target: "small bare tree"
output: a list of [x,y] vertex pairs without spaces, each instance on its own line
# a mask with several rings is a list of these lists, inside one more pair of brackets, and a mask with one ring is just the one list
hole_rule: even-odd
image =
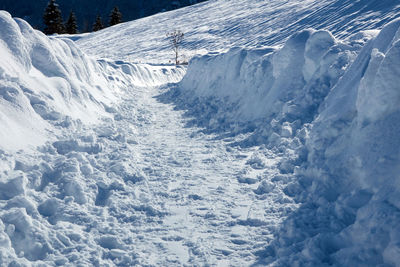
[[173,50],[175,54],[175,62],[177,66],[179,63],[178,56],[179,58],[179,49],[181,44],[182,44],[184,36],[184,34],[183,32],[179,30],[176,30],[174,31],[166,34],[166,36],[171,39],[170,40],[172,47]]

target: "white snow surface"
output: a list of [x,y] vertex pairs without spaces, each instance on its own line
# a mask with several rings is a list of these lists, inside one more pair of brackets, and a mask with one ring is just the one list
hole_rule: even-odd
[[182,45],[181,60],[187,60],[197,54],[204,54],[210,51],[224,51],[235,46],[258,47],[282,45],[289,37],[297,32],[310,28],[321,30],[329,30],[337,37],[343,39],[361,31],[379,29],[386,23],[400,16],[400,2],[393,0],[278,0],[260,1],[256,0],[210,0],[199,4],[159,14],[134,21],[123,23],[97,32],[70,37],[87,53],[94,55],[118,60],[122,59],[137,62],[164,64],[174,60],[173,54],[166,33],[179,29],[185,33],[185,40]]
[[237,133],[244,130],[252,132],[251,136],[241,141],[239,145],[250,146],[261,143],[289,154],[292,148],[298,154],[290,160],[286,159],[279,165],[280,173],[291,173],[294,177],[283,191],[301,205],[285,221],[274,239],[261,254],[258,264],[271,264],[281,266],[322,266],[327,265],[364,266],[384,264],[388,266],[397,266],[400,260],[399,233],[399,168],[400,164],[399,135],[400,66],[399,62],[400,34],[400,20],[395,20],[383,28],[378,34],[359,48],[365,42],[364,35],[355,35],[346,43],[338,41],[327,31],[305,30],[291,36],[281,49],[268,48],[255,50],[235,48],[221,54],[211,54],[194,58],[191,62],[186,75],[171,94],[184,109],[195,109],[189,114],[201,114],[195,123],[205,127],[212,132]]
[[[400,259],[400,185],[399,181],[400,161],[399,125],[400,119],[400,24],[397,1],[227,1],[219,0],[115,26],[91,35],[46,37],[19,19],[12,19],[8,13],[0,11],[0,266],[6,266],[383,266],[398,266]],[[163,61],[168,49],[152,45],[163,38],[168,25],[180,25],[196,49],[223,51],[194,56],[187,68],[155,64]],[[128,60],[148,62],[153,64],[133,64]]]
[[119,90],[132,84],[139,85],[152,85],[170,81],[165,73],[171,71],[165,67],[148,69],[147,65],[137,65],[133,66],[120,61],[115,62],[97,61],[87,56],[69,39],[63,39],[49,38],[40,32],[34,30],[24,21],[20,19],[13,20],[8,13],[2,11],[0,15],[1,37],[0,47],[1,59],[0,65],[1,89],[0,121],[2,126],[0,130],[1,143],[0,148],[16,150],[30,146],[36,146],[43,143],[57,134],[57,130],[50,126],[48,122],[61,126],[71,124],[71,120],[78,120],[84,123],[94,123],[102,116],[111,116],[107,112],[118,99]]

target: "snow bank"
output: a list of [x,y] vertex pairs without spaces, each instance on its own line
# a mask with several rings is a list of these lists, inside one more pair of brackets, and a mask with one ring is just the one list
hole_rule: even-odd
[[386,264],[393,267],[400,261],[400,234],[398,226],[400,222],[400,186],[399,182],[400,158],[399,128],[400,124],[400,29],[400,20],[395,20],[379,32],[370,31],[354,35],[344,43],[337,40],[327,31],[306,30],[293,35],[282,48],[248,49],[234,48],[225,53],[213,54],[194,58],[190,63],[187,74],[173,93],[182,107],[188,109],[195,123],[214,131],[237,132],[246,128],[254,134],[245,144],[252,144],[256,141],[284,150],[292,149],[298,154],[296,159],[281,164],[281,172],[294,174],[297,180],[285,189],[286,194],[297,199],[302,205],[283,225],[272,244],[260,254],[262,264],[275,262],[278,266],[340,264],[348,266]]
[[110,117],[110,108],[118,98],[118,92],[123,88],[134,86],[155,85],[171,81],[177,81],[183,74],[184,68],[153,67],[148,65],[134,65],[121,62],[99,62],[86,56],[70,39],[47,38],[43,33],[32,29],[24,20],[12,18],[7,12],[1,11],[0,16],[0,83],[0,134],[0,149],[15,150],[30,147],[34,147],[54,138],[57,131],[53,126],[60,128],[71,126],[72,121],[79,121],[85,124],[97,122],[100,117]]
[[[62,265],[109,266],[117,264],[124,266],[135,266],[135,253],[123,244],[128,241],[102,233],[114,234],[113,227],[106,226],[108,219],[112,225],[115,218],[107,216],[107,210],[100,208],[117,196],[110,196],[115,191],[119,191],[123,186],[119,180],[134,184],[142,179],[138,168],[137,175],[123,157],[131,156],[132,150],[122,157],[120,148],[127,150],[128,143],[136,142],[124,136],[132,130],[131,125],[117,128],[115,124],[122,119],[115,106],[127,94],[126,90],[135,90],[142,86],[152,86],[180,80],[185,71],[184,67],[136,65],[120,61],[95,60],[87,56],[69,39],[48,37],[33,29],[24,20],[11,18],[7,12],[0,11],[0,205],[0,266],[58,266]],[[122,227],[118,230],[126,238],[130,228]],[[129,108],[129,114],[137,114]],[[110,156],[112,150],[117,156]],[[107,161],[109,156],[115,160]],[[118,203],[127,203],[116,199]]]
[[49,122],[60,124],[68,124],[68,121],[78,119],[86,123],[95,121],[100,115],[107,115],[103,107],[110,104],[116,100],[115,92],[117,87],[110,84],[102,74],[97,63],[86,56],[69,40],[50,39],[40,32],[33,30],[25,21],[18,19],[13,20],[8,13],[0,11],[0,51],[2,59],[0,63],[0,120],[2,126],[0,130],[1,142],[1,148],[14,150],[24,148],[30,145],[38,145],[50,138],[50,127]]
[[330,92],[320,109],[318,118],[314,121],[306,146],[309,152],[305,166],[298,171],[299,184],[291,187],[291,192],[298,192],[298,199],[305,203],[286,223],[280,236],[274,247],[275,257],[280,258],[282,263],[287,262],[302,264],[309,261],[317,265],[333,263],[350,266],[361,265],[374,265],[397,266],[400,259],[400,227],[400,184],[399,180],[400,160],[400,144],[399,137],[400,117],[400,20],[396,20],[386,26],[377,37],[366,44],[340,81]]
[[356,54],[356,50],[339,42],[327,31],[304,30],[292,36],[281,49],[274,48],[252,49],[233,48],[226,53],[212,54],[194,58],[190,63],[187,73],[179,85],[178,91],[189,107],[197,109],[196,114],[200,114],[200,123],[208,128],[218,130],[222,127],[234,132],[238,125],[252,125],[260,131],[255,138],[272,141],[276,135],[287,138],[292,137],[300,130],[305,123],[309,123],[315,118],[319,106],[331,89],[336,83]]

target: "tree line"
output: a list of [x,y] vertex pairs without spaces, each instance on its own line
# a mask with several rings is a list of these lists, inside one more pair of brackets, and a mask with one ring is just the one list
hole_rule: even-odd
[[[70,34],[75,34],[79,33],[77,24],[77,20],[75,15],[73,11],[71,11],[67,20],[64,24],[63,18],[60,10],[55,0],[50,0],[44,12],[43,19],[45,26],[43,32],[48,35],[58,33],[56,34],[61,34],[65,33]],[[109,16],[109,20],[108,25],[111,26],[118,24],[122,22],[122,15],[117,6],[115,6],[111,12]],[[95,20],[92,26],[92,31],[97,31],[105,28],[101,16],[97,15]]]

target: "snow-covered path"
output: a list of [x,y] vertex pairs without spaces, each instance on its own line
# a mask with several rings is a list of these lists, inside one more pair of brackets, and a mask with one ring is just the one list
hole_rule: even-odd
[[[93,33],[76,36],[47,36],[35,30],[23,20],[0,10],[0,192],[0,266],[267,266],[398,266],[400,261],[400,181],[399,177],[400,81],[400,38],[399,1],[359,1],[343,0],[279,1],[235,0],[218,0],[118,25]],[[191,58],[188,67],[164,64],[172,54],[164,32],[178,26],[185,32],[185,44],[180,52]]]
[[[134,237],[132,246],[141,265],[152,264],[156,265],[173,264],[219,264],[246,265],[256,259],[254,253],[263,247],[272,237],[273,230],[284,217],[285,207],[293,205],[289,199],[284,199],[280,188],[267,195],[255,193],[260,179],[266,175],[278,172],[276,168],[279,157],[265,149],[261,150],[257,147],[242,149],[227,145],[234,140],[225,140],[201,133],[198,128],[184,126],[187,119],[183,115],[183,111],[174,110],[173,105],[159,102],[156,97],[160,92],[160,88],[136,88],[129,92],[121,107],[115,127],[119,129],[134,129],[134,136],[127,137],[127,145],[119,146],[118,151],[104,151],[111,154],[116,153],[116,165],[120,166],[122,158],[138,172],[133,179],[124,179],[125,201],[119,201],[114,203],[119,211],[123,211],[125,206],[136,209],[125,211],[134,217],[129,228]],[[115,213],[116,220],[121,222],[121,214]],[[249,160],[255,153],[259,157],[255,160]],[[129,167],[125,169],[130,172]]]

